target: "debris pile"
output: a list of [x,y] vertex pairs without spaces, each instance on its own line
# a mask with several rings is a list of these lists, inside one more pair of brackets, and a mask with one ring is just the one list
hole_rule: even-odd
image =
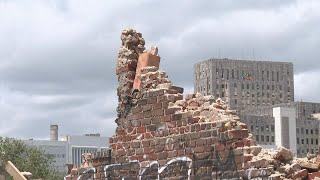
[[[311,156],[307,159],[295,159],[291,151],[282,147],[277,150],[265,150],[255,144],[245,124],[241,122],[235,111],[229,109],[221,99],[216,99],[211,96],[204,96],[200,94],[188,94],[183,97],[183,88],[174,86],[164,71],[159,70],[158,63],[152,62],[160,60],[157,48],[153,48],[149,51],[145,51],[142,35],[131,29],[127,29],[121,34],[122,44],[119,53],[117,68],[117,72],[119,84],[118,89],[119,102],[116,134],[110,138],[110,151],[103,155],[95,155],[86,159],[87,171],[91,169],[96,179],[205,179],[260,179],[264,178],[279,179],[299,179],[317,177],[319,172],[319,156]],[[135,80],[139,77],[139,83]],[[154,67],[149,64],[156,64]]]

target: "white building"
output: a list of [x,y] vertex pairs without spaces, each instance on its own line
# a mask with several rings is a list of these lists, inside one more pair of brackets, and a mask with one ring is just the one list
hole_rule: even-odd
[[50,130],[50,140],[22,140],[26,145],[38,148],[41,150],[45,151],[45,153],[53,156],[54,160],[53,164],[56,169],[61,172],[66,172],[67,170],[66,164],[74,164],[80,166],[82,159],[82,154],[85,153],[100,151],[102,149],[107,149],[109,146],[109,137],[100,137],[100,134],[88,134],[81,136],[72,136],[68,135],[60,140],[58,140],[58,125],[51,125]]

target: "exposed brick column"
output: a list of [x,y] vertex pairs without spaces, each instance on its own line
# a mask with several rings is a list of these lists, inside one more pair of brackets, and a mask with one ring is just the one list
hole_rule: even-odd
[[118,127],[122,126],[124,119],[130,110],[132,105],[132,94],[133,80],[134,82],[136,68],[139,55],[141,53],[145,50],[144,46],[145,42],[141,34],[132,29],[127,29],[122,32],[121,37],[122,43],[118,55],[116,73],[118,76],[118,86],[117,90],[118,100],[118,105],[117,109],[118,117],[116,120]]

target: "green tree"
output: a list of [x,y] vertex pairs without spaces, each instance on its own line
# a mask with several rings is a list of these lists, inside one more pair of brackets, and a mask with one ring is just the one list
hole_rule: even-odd
[[[53,161],[53,157],[49,155],[45,154],[45,152],[39,149],[33,148],[28,146],[21,141],[5,138],[0,137],[0,158],[3,163],[10,161],[21,171],[26,171],[32,173],[32,177],[33,179],[56,180],[63,179],[64,174],[54,170],[52,165]],[[9,174],[5,173],[6,179],[12,179]],[[1,172],[5,172],[4,167],[0,167]]]

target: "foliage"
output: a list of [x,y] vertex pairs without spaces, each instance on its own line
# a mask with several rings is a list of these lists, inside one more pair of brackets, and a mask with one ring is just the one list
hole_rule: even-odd
[[[52,180],[63,179],[63,173],[58,172],[52,168],[53,157],[49,155],[46,155],[44,151],[28,146],[21,141],[7,138],[0,137],[0,158],[4,164],[5,162],[10,161],[21,171],[32,172],[32,179],[39,179]],[[12,179],[9,174],[5,173],[6,179]],[[5,172],[4,167],[1,167],[0,171]]]

